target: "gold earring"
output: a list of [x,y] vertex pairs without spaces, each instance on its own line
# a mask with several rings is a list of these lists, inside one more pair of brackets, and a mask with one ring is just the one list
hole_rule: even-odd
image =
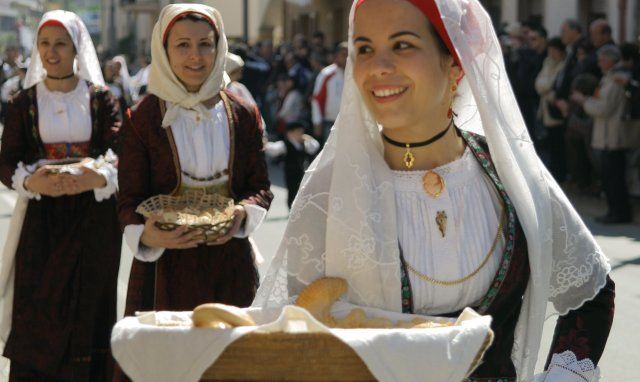
[[455,92],[457,89],[457,85],[454,83],[451,88],[452,92]]

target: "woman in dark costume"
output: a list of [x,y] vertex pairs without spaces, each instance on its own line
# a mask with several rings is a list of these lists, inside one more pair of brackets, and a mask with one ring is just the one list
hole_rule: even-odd
[[[0,283],[3,295],[1,343],[7,340],[3,355],[11,360],[10,381],[101,381],[110,379],[113,365],[109,347],[110,331],[116,320],[116,287],[122,237],[118,225],[115,196],[117,185],[116,158],[112,151],[120,125],[118,103],[105,87],[95,51],[85,26],[76,14],[64,11],[53,11],[45,14],[41,20],[23,90],[11,100],[2,137],[0,156],[0,180],[19,194],[2,260]],[[48,166],[59,159],[84,159],[84,165],[70,168],[68,173],[58,173]]]
[[[190,310],[204,302],[218,302],[245,307],[251,303],[258,285],[258,276],[252,248],[248,237],[262,221],[272,199],[263,149],[261,119],[257,109],[224,90],[225,85],[224,66],[227,44],[220,15],[214,8],[198,4],[175,4],[164,7],[152,35],[152,65],[149,82],[149,94],[129,112],[123,132],[119,182],[120,186],[119,215],[125,238],[134,255],[127,297],[126,315],[143,310]],[[236,204],[234,225],[230,232],[212,245],[207,245],[181,228],[169,232],[156,229],[154,219],[146,220],[135,212],[137,206],[147,198],[160,194],[176,195],[194,189],[204,190],[233,198]]]

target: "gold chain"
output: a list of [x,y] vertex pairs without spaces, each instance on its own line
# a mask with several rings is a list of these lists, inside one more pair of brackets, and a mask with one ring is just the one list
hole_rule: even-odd
[[501,211],[501,215],[496,235],[492,244],[491,248],[482,262],[473,272],[462,278],[455,280],[448,281],[444,280],[439,280],[428,276],[420,272],[405,260],[406,267],[422,280],[434,284],[444,286],[450,286],[462,283],[472,278],[479,273],[479,272],[487,263],[494,251],[499,240],[499,238],[503,236],[503,228],[506,215],[504,205]]

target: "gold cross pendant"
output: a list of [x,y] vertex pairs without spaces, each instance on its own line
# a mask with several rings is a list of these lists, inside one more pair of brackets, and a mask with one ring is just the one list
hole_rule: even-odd
[[403,159],[405,165],[407,169],[411,169],[413,167],[415,160],[415,158],[413,154],[410,150],[412,149],[408,143],[406,146],[406,152]]

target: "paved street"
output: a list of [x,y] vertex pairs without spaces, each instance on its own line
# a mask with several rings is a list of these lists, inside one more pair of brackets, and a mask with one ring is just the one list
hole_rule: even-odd
[[[617,293],[616,304],[617,308],[614,324],[607,348],[600,363],[603,373],[603,380],[609,382],[630,382],[640,380],[640,365],[637,361],[637,355],[640,350],[640,322],[637,317],[640,310],[640,289],[637,284],[640,277],[640,226],[637,216],[635,225],[603,226],[594,222],[593,218],[602,213],[604,206],[603,201],[584,197],[571,198],[596,237],[599,243],[610,259],[613,270],[612,276],[616,283]],[[287,217],[286,196],[281,173],[278,169],[272,169],[273,189],[276,196],[266,221],[254,238],[266,260],[260,267],[261,274],[265,271],[271,256],[275,253],[285,226]],[[15,198],[15,193],[3,187],[0,191],[0,244],[4,241]],[[553,330],[554,318],[549,318],[545,326],[545,334],[539,359],[544,362]]]

